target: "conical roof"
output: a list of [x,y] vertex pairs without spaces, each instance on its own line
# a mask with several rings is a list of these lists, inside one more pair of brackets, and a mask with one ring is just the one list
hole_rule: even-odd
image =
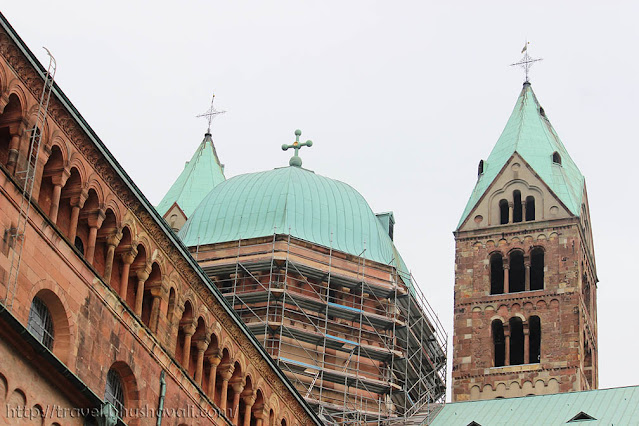
[[182,172],[161,201],[156,208],[160,214],[164,215],[171,207],[176,202],[188,218],[190,217],[196,208],[209,192],[217,185],[226,180],[212,140],[211,134],[207,132],[203,140],[189,162],[187,162]]
[[[460,220],[458,227],[463,223],[511,157],[516,152],[525,160],[558,198],[574,215],[579,216],[583,193],[584,183],[584,178],[561,141],[536,97],[529,82],[525,82],[512,113],[501,135],[489,156],[483,165],[483,171],[478,180]],[[560,163],[553,161],[553,156],[556,152],[559,156]]]

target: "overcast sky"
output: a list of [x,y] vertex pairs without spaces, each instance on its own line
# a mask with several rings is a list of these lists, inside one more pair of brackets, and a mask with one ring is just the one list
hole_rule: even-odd
[[600,388],[639,384],[639,369],[634,365],[639,349],[635,324],[639,286],[636,267],[639,252],[632,233],[638,210],[636,163],[639,152],[637,134],[639,61],[637,57],[639,2],[563,1],[505,2],[297,1],[266,2],[227,1],[169,2],[14,1],[3,4],[2,12],[31,49],[44,62],[46,45],[58,60],[58,84],[153,204],[158,204],[202,139],[207,123],[195,117],[207,109],[214,90],[218,107],[229,111],[214,122],[213,137],[228,177],[287,165],[291,152],[281,152],[281,144],[293,142],[296,127],[315,144],[301,153],[306,169],[349,183],[365,196],[374,211],[395,211],[395,243],[452,338],[454,265],[454,230],[476,180],[477,162],[487,157],[509,117],[523,82],[523,71],[507,66],[521,58],[520,51],[528,37],[531,55],[545,59],[530,71],[534,91],[574,161],[586,176],[599,277],[598,295]]

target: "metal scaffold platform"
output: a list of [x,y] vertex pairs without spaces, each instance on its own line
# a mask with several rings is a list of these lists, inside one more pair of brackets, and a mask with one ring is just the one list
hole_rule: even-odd
[[326,249],[322,251],[287,235],[276,234],[269,238],[239,241],[234,248],[226,244],[224,250],[199,248],[198,261],[239,315],[300,392],[328,425],[379,425],[420,424],[442,406],[445,395],[447,334],[412,276],[389,265],[381,265],[366,259]]

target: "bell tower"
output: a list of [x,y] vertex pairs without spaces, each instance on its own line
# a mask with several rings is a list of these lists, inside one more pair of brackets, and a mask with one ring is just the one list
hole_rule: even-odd
[[479,162],[477,182],[454,234],[456,242],[452,401],[502,398],[593,389],[598,387],[596,289],[597,279],[585,179],[563,145],[533,91],[530,83],[526,81],[505,128],[487,160]]

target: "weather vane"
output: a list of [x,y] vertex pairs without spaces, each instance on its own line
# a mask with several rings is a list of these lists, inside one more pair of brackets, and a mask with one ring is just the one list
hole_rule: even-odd
[[295,152],[293,157],[290,158],[289,164],[290,166],[301,167],[302,161],[298,154],[300,148],[304,146],[311,147],[314,143],[310,140],[305,141],[307,142],[301,143],[298,141],[302,133],[299,129],[295,131],[296,140],[292,145],[283,144],[281,149],[285,151],[290,148],[294,148]]
[[518,62],[512,64],[509,66],[521,66],[525,71],[525,83],[529,83],[529,71],[533,64],[544,59],[540,58],[532,58],[528,53],[527,49],[530,42],[526,41],[521,53],[525,53],[524,54],[523,58]]
[[210,108],[204,113],[196,116],[199,118],[199,117],[203,117],[207,118],[208,122],[208,126],[207,133],[211,134],[211,124],[213,120],[217,115],[225,113],[227,111],[221,110],[216,110],[214,106],[215,94],[213,94],[211,103]]

